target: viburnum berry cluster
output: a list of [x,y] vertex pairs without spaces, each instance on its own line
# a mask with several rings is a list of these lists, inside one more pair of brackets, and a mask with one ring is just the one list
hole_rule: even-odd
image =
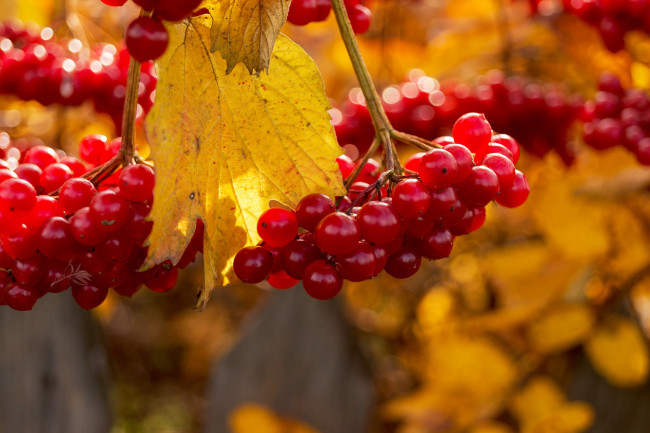
[[[288,22],[295,25],[303,26],[313,22],[325,21],[330,14],[332,8],[330,0],[292,0],[287,19]],[[344,0],[345,7],[353,29],[355,34],[361,34],[367,32],[370,27],[372,12],[359,0]]]
[[598,91],[592,100],[586,102],[582,116],[585,122],[583,126],[583,139],[586,144],[597,150],[605,150],[621,144],[636,156],[639,163],[650,166],[650,98],[646,92],[640,89],[624,89],[618,77],[610,73],[603,73],[599,80]]
[[[582,111],[583,99],[577,95],[569,94],[563,87],[553,84],[540,84],[530,79],[516,76],[507,77],[500,71],[495,70],[477,78],[473,85],[451,80],[440,83],[419,70],[409,72],[409,79],[401,84],[385,88],[382,93],[382,104],[395,129],[429,139],[449,133],[456,119],[466,112],[483,112],[495,130],[511,135],[529,152],[541,157],[554,149],[567,165],[574,160],[575,154],[567,137],[569,129]],[[333,122],[340,145],[354,144],[362,154],[370,146],[375,134],[370,116],[361,92],[356,89],[350,92],[348,100],[332,112]]]
[[179,267],[187,266],[202,249],[202,223],[197,227],[196,234],[179,263],[173,267],[168,261],[145,271],[140,270],[149,251],[144,243],[154,224],[146,219],[151,209],[155,176],[152,168],[144,164],[129,165],[111,175],[107,173],[92,182],[88,178],[104,166],[92,167],[112,159],[119,150],[120,139],[109,142],[106,137],[95,135],[84,138],[80,144],[80,154],[83,161],[41,145],[23,149],[13,146],[7,134],[0,133],[0,188],[0,305],[7,305],[16,310],[31,310],[39,298],[48,293],[59,293],[69,289],[77,303],[87,310],[102,304],[110,289],[124,296],[132,296],[142,284],[157,292],[169,291],[176,282]]
[[[53,29],[46,27],[41,29],[24,27],[14,22],[0,23],[0,93],[14,95],[24,100],[34,100],[44,105],[60,104],[67,106],[77,106],[86,101],[92,101],[97,112],[110,114],[119,131],[122,121],[122,114],[125,98],[129,53],[110,44],[99,44],[90,49],[83,47],[81,41],[76,39],[64,40],[53,40]],[[153,103],[152,96],[156,86],[156,80],[153,63],[142,64],[138,100],[140,117],[147,113]]]
[[625,48],[625,34],[630,31],[642,31],[650,34],[650,2],[646,0],[563,0],[565,11],[574,14],[583,21],[597,28],[605,46],[608,50],[615,53]]
[[[126,47],[133,58],[139,62],[153,61],[163,55],[169,43],[169,34],[161,21],[180,21],[189,17],[200,4],[202,0],[132,0],[145,11],[150,11],[150,16],[141,16],[133,20],[127,27],[125,35]],[[100,0],[110,6],[123,6],[127,0]]]
[[450,256],[455,237],[465,235],[481,227],[485,219],[485,206],[493,200],[506,207],[516,207],[524,203],[530,191],[525,175],[514,168],[519,156],[519,146],[511,136],[495,134],[483,114],[470,113],[458,118],[453,127],[453,136],[440,137],[433,142],[439,147],[412,156],[405,163],[406,175],[398,175],[390,171],[377,175],[381,165],[372,159],[355,163],[343,155],[338,161],[343,178],[358,173],[346,196],[338,198],[338,206],[326,195],[311,194],[303,198],[294,209],[272,208],[263,213],[258,220],[257,230],[262,244],[241,249],[234,259],[234,272],[245,283],[258,283],[267,280],[271,286],[280,289],[292,288],[300,279],[309,295],[320,300],[330,299],[340,292],[344,280],[362,281],[376,276],[383,270],[395,278],[409,278],[419,269],[422,258],[434,260]]

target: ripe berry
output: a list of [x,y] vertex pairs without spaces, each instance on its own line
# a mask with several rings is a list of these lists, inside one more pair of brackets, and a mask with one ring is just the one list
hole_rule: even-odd
[[496,174],[490,168],[483,166],[475,166],[467,179],[458,185],[459,191],[464,199],[469,203],[478,206],[484,206],[494,199],[499,189],[499,180]]
[[270,285],[276,289],[283,290],[289,289],[293,287],[300,281],[290,276],[284,271],[279,271],[270,274],[267,280]]
[[313,193],[315,194],[310,194],[301,199],[296,208],[296,217],[300,226],[309,231],[313,231],[323,217],[335,211],[334,204],[330,198],[323,194]]
[[313,298],[320,300],[327,300],[332,298],[338,294],[342,289],[343,281],[341,277],[333,266],[326,263],[322,260],[317,260],[309,265],[304,272],[303,281],[303,285],[307,293]]
[[25,287],[16,284],[9,284],[5,289],[5,293],[4,300],[8,306],[17,311],[27,311],[32,310],[39,296],[35,288],[25,286]]
[[104,190],[95,195],[92,199],[89,206],[89,215],[95,225],[102,230],[107,232],[119,230],[127,220],[129,216],[129,208],[128,204],[122,197],[113,190]]
[[455,158],[458,170],[457,171],[457,175],[454,183],[460,182],[468,177],[474,164],[474,159],[469,149],[465,145],[453,143],[451,144],[445,145],[444,150],[452,154]]
[[282,247],[286,245],[298,235],[298,222],[295,213],[289,210],[278,208],[272,208],[264,212],[259,218],[257,225],[257,231],[260,237],[268,244],[275,247]]
[[31,210],[34,206],[36,202],[36,189],[28,182],[21,179],[8,179],[0,183],[0,205],[5,207],[12,212],[25,212]]
[[108,288],[104,288],[91,284],[86,284],[84,285],[74,285],[71,290],[73,298],[79,306],[87,310],[93,309],[101,304],[106,299],[108,292]]
[[71,231],[77,242],[83,245],[89,246],[93,246],[97,245],[107,238],[108,233],[100,228],[90,217],[90,207],[85,207],[79,210],[70,218]]
[[107,137],[100,135],[89,135],[82,139],[79,146],[80,157],[89,164],[98,165],[101,163],[101,159],[107,145]]
[[346,155],[342,155],[336,158],[336,162],[337,162],[343,179],[345,179],[354,171],[355,165],[353,161]]
[[45,146],[40,145],[31,148],[26,152],[22,163],[32,163],[38,166],[42,169],[45,169],[48,165],[53,164],[59,162],[59,158],[54,150],[50,148]]
[[147,275],[144,279],[144,285],[151,290],[158,293],[163,293],[172,289],[176,283],[178,276],[178,268],[173,266],[168,262],[159,265],[147,272]]
[[69,221],[64,218],[58,217],[53,217],[46,221],[41,227],[38,236],[38,250],[47,257],[56,258],[61,256],[72,249],[75,244],[75,240],[72,234]]
[[202,0],[186,0],[182,1],[174,0],[158,0],[154,11],[154,15],[168,21],[179,21],[189,16],[200,4]]
[[433,149],[422,156],[421,161],[417,170],[422,181],[426,186],[433,190],[438,190],[446,188],[452,185],[458,178],[458,166],[455,157],[448,151],[441,149]]
[[30,183],[35,189],[38,193],[42,193],[43,191],[41,187],[40,178],[42,171],[37,165],[29,163],[21,164],[16,168],[15,173],[17,177],[26,181]]
[[296,25],[305,25],[316,20],[318,11],[318,7],[317,0],[293,0],[290,5],[287,20],[290,23]]
[[356,220],[352,217],[340,212],[335,212],[324,217],[316,228],[315,235],[316,243],[323,252],[333,255],[346,254],[355,250],[361,237],[359,226]]
[[371,22],[371,12],[368,8],[360,4],[356,4],[351,7],[348,7],[347,10],[352,27],[355,34],[361,34],[366,32],[369,30]]
[[59,163],[55,163],[46,167],[42,172],[40,178],[40,184],[44,191],[48,193],[55,191],[61,187],[64,182],[74,177],[74,172],[66,165]]
[[321,259],[322,254],[319,248],[314,243],[299,239],[297,239],[290,242],[287,246],[283,247],[280,253],[283,267],[287,274],[292,277],[298,279],[302,279],[303,273],[307,266],[314,261]]
[[425,152],[418,152],[409,157],[404,164],[405,169],[417,172],[419,169],[419,165],[422,158],[425,154]]
[[250,246],[240,250],[235,256],[233,266],[234,271],[238,278],[243,282],[253,284],[259,283],[265,280],[269,275],[273,266],[273,258],[270,252],[259,246]]
[[431,198],[427,188],[421,181],[414,179],[407,179],[397,184],[392,195],[393,205],[397,213],[408,219],[416,218],[426,213],[430,206]]
[[78,210],[89,205],[91,200],[96,193],[96,189],[92,183],[86,179],[78,178],[73,178],[66,181],[62,186],[59,193],[59,201],[65,213],[69,215],[73,214]]
[[44,222],[53,217],[63,217],[64,213],[62,208],[60,202],[52,197],[49,196],[37,195],[35,205],[25,218],[24,223],[30,231],[37,232]]
[[523,173],[516,169],[514,181],[511,187],[501,189],[495,199],[500,205],[511,208],[517,207],[524,203],[529,195],[530,189],[528,182]]
[[388,274],[399,279],[405,279],[415,274],[420,266],[421,260],[421,256],[412,246],[404,245],[396,252],[389,256],[385,269]]
[[345,255],[340,255],[335,257],[336,265],[336,269],[342,278],[354,282],[363,281],[371,278],[374,274],[376,266],[373,246],[365,242],[360,242],[357,249],[353,252]]
[[469,113],[460,117],[454,124],[452,133],[455,142],[466,146],[470,151],[476,155],[476,161],[480,162],[487,151],[488,144],[492,135],[492,130],[487,120],[483,114],[475,113]]
[[367,203],[362,206],[358,214],[357,218],[362,237],[369,242],[380,245],[386,244],[392,241],[398,234],[400,230],[399,216],[392,206],[383,202],[372,201]]
[[137,18],[129,24],[126,30],[125,43],[127,48],[134,59],[141,63],[156,59],[163,55],[167,48],[169,41],[169,36],[166,29],[163,24],[150,17],[141,16]]
[[143,202],[152,198],[155,179],[154,169],[144,164],[136,164],[128,166],[121,171],[119,178],[119,186],[122,196],[128,200],[134,202]]
[[454,238],[449,230],[438,228],[433,230],[417,242],[417,251],[424,257],[431,260],[435,260],[449,257],[453,247],[453,240]]
[[484,159],[482,165],[483,165],[491,169],[497,176],[500,188],[509,187],[514,181],[515,167],[511,160],[500,154],[490,153]]
[[27,259],[33,256],[36,252],[38,247],[37,244],[37,238],[35,234],[29,230],[25,225],[21,225],[19,228],[11,233],[6,234],[1,237],[2,247],[5,252],[14,259]]

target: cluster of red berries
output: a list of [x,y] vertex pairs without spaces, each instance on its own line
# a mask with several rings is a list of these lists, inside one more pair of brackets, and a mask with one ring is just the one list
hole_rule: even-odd
[[[70,106],[76,106],[88,100],[93,101],[96,111],[109,114],[120,130],[126,89],[129,54],[125,49],[119,49],[110,44],[97,45],[91,49],[85,48],[79,40],[53,41],[53,29],[46,27],[41,29],[27,28],[15,23],[0,23],[0,93],[12,94],[24,100],[35,100],[44,105],[58,104]],[[141,116],[148,111],[153,103],[152,95],[157,82],[152,62],[142,65],[138,102],[140,106],[138,112]]]
[[607,49],[612,52],[617,52],[625,48],[625,34],[630,31],[642,31],[650,34],[650,1],[646,0],[564,0],[563,4],[566,11],[575,15],[585,22],[597,28]]
[[[169,41],[169,34],[161,21],[180,21],[189,17],[200,4],[202,0],[132,0],[136,4],[147,11],[151,11],[151,16],[141,16],[133,20],[126,29],[125,38],[126,47],[133,58],[142,63],[156,59],[163,55],[167,48]],[[110,6],[123,6],[127,0],[100,0]]]
[[[401,84],[383,89],[382,102],[389,118],[396,129],[429,139],[442,135],[448,135],[456,119],[466,112],[483,112],[495,130],[511,135],[529,152],[540,157],[554,149],[568,165],[572,162],[575,155],[567,139],[569,128],[580,114],[583,102],[581,97],[570,95],[560,86],[548,84],[539,84],[529,79],[515,76],[507,77],[500,71],[492,71],[480,77],[471,85],[455,81],[439,82],[417,70],[409,72],[409,80]],[[339,143],[343,146],[352,143],[363,154],[374,138],[374,130],[361,90],[353,89],[347,101],[331,112]]]
[[160,264],[146,271],[140,271],[148,252],[144,243],[154,224],[147,220],[153,198],[154,170],[145,164],[129,165],[97,186],[82,176],[94,165],[111,158],[119,148],[102,136],[88,136],[80,143],[80,155],[85,162],[47,147],[38,145],[22,151],[12,145],[7,134],[0,133],[0,144],[3,157],[0,161],[0,305],[8,305],[15,310],[31,310],[39,298],[50,292],[57,293],[70,289],[75,300],[83,308],[90,309],[100,305],[106,297],[110,288],[123,295],[130,296],[143,284],[152,290],[162,292],[170,290],[176,282],[179,267],[187,266],[202,247],[201,226],[180,263],[175,267],[168,263]]
[[[331,13],[331,4],[330,0],[292,0],[287,19],[289,23],[302,26],[314,22],[325,21]],[[358,0],[344,0],[345,7],[353,29],[356,34],[361,34],[367,32],[370,27],[371,21],[371,11]]]
[[583,126],[583,138],[585,143],[596,150],[604,150],[621,144],[635,155],[639,163],[650,166],[650,98],[645,91],[638,89],[624,89],[618,77],[610,73],[605,73],[600,76],[598,91],[593,100],[585,102],[584,111],[582,117],[585,122]]
[[[340,292],[344,280],[363,281],[377,275],[383,270],[395,278],[409,278],[419,269],[422,258],[434,260],[450,256],[455,237],[467,234],[481,227],[485,219],[485,206],[493,200],[507,207],[517,207],[525,201],[530,191],[525,176],[514,167],[520,153],[517,142],[508,135],[494,135],[490,125],[482,114],[470,113],[458,119],[453,128],[453,137],[441,137],[435,141],[441,147],[414,155],[405,163],[405,168],[417,174],[394,177],[388,172],[376,177],[380,165],[372,159],[366,163],[346,197],[340,198],[338,207],[324,194],[311,194],[303,198],[294,210],[278,208],[269,209],[259,217],[257,229],[263,243],[239,251],[234,260],[234,272],[245,283],[257,283],[267,280],[274,288],[285,289],[293,286],[301,279],[308,295],[321,300],[330,299]],[[338,160],[343,178],[348,177],[356,165],[348,158],[341,156]]]

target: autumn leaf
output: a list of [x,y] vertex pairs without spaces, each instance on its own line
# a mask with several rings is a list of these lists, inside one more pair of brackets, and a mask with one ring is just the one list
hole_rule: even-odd
[[232,433],[318,433],[317,430],[301,422],[291,419],[279,416],[269,409],[262,405],[254,403],[244,403],[235,408],[229,416],[229,424]]
[[295,205],[306,193],[319,192],[332,196],[345,194],[335,157],[341,154],[327,110],[329,106],[318,69],[303,50],[283,35],[278,39],[270,64],[269,74],[263,73],[258,77],[250,75],[243,65],[237,65],[230,75],[226,75],[226,61],[217,53],[209,53],[209,17],[203,15],[188,22],[169,26],[170,47],[157,64],[159,78],[155,104],[147,119],[146,130],[157,172],[157,181],[151,219],[156,222],[149,240],[150,252],[148,263],[159,263],[168,260],[177,263],[193,234],[196,220],[201,218],[205,224],[205,288],[198,302],[204,307],[212,288],[232,282],[232,259],[239,248],[260,241],[256,231],[257,219],[273,199],[288,205]]
[[574,304],[567,304],[553,305],[536,320],[529,325],[527,331],[528,338],[530,343],[535,350],[541,353],[551,353],[566,350],[584,341],[589,335],[593,328],[595,320],[594,313],[587,304],[576,303]]
[[600,326],[596,330],[593,335],[586,343],[586,352],[597,371],[613,384],[622,387],[642,385],[647,380],[650,364],[648,349],[641,331],[627,318],[620,316],[611,316]]
[[227,64],[227,73],[231,72],[239,62],[243,62],[251,74],[258,74],[265,69],[268,73],[269,64],[274,45],[288,14],[290,0],[207,0],[201,5],[208,9],[213,20],[210,33],[210,48],[212,52],[219,51]]

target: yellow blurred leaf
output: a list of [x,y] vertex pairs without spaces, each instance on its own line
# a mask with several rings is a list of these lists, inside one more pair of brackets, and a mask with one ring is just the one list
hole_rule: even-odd
[[425,336],[430,337],[451,327],[453,320],[452,316],[456,308],[456,301],[451,291],[443,287],[439,287],[432,290],[426,294],[419,304],[417,311],[417,316],[418,330]]
[[268,72],[269,64],[274,45],[288,14],[290,0],[206,0],[203,4],[209,11],[213,19],[210,35],[210,46],[212,52],[219,51],[227,64],[227,73],[231,72],[239,62],[243,62],[250,73],[258,74],[264,70]]
[[331,196],[344,194],[341,176],[335,158],[341,153],[327,111],[329,107],[318,68],[301,48],[284,36],[278,38],[268,74],[263,73],[258,77],[250,75],[242,64],[226,76],[226,63],[218,53],[209,52],[209,19],[207,15],[169,27],[170,45],[166,53],[157,63],[159,77],[155,104],[147,119],[146,130],[157,172],[154,204],[151,217],[156,223],[149,239],[150,263],[179,260],[193,234],[196,220],[200,218],[205,222],[205,287],[198,303],[205,305],[212,288],[232,282],[232,259],[240,247],[256,243],[259,238],[256,231],[257,218],[267,208],[272,198],[288,205],[294,205],[309,192],[321,192]]
[[586,339],[592,331],[595,321],[594,312],[586,304],[574,304],[553,305],[543,312],[541,317],[529,324],[527,331],[527,335],[530,343],[533,349],[541,353],[548,353],[559,352],[570,348],[580,343]]
[[510,403],[510,410],[520,423],[522,433],[578,433],[587,429],[593,423],[593,411],[590,406],[582,402],[566,402],[566,396],[556,383],[548,377],[538,376],[532,378],[512,399]]
[[253,403],[246,403],[240,405],[233,410],[229,418],[229,422],[231,433],[318,433],[318,431],[305,423],[279,416],[265,406]]
[[595,369],[603,376],[614,385],[622,387],[637,386],[646,382],[650,366],[648,350],[645,339],[638,327],[627,318],[620,316],[611,316],[598,327],[585,345],[586,351]]
[[54,0],[2,0],[0,3],[0,21],[12,19],[18,19],[24,22],[33,23],[43,26],[49,25],[53,17],[54,5]]
[[507,425],[503,423],[495,421],[485,421],[479,423],[470,429],[468,433],[513,433],[513,430]]

